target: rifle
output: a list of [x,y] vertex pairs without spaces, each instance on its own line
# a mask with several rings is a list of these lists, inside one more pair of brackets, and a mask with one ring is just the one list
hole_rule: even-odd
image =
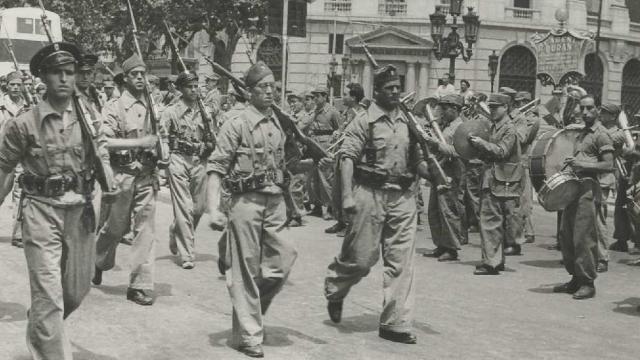
[[[21,72],[19,68],[18,63],[13,50],[13,46],[11,42],[11,40],[9,40],[9,44],[5,43],[4,44],[12,59],[14,63],[15,70],[19,72]],[[22,93],[25,100],[27,106],[30,107],[36,103],[32,95],[23,85],[22,88]]]
[[[196,102],[200,112],[204,133],[203,139],[206,144],[213,144],[207,146],[204,151],[203,157],[208,157],[215,147],[216,138],[211,128],[213,121],[207,112],[199,93],[196,92]],[[179,53],[170,29],[166,21],[163,21],[168,39],[170,40],[169,45],[173,54],[182,68],[184,72],[188,74],[189,72],[182,58]]]
[[[328,152],[312,139],[302,133],[295,124],[293,118],[282,110],[275,102],[271,107],[279,121],[280,125],[287,134],[291,134],[299,143],[305,145],[310,156],[314,161],[318,161],[323,158],[329,156]],[[245,83],[236,77],[229,71],[211,59],[207,55],[196,49],[196,51],[203,56],[204,60],[208,62],[211,65],[214,72],[221,76],[227,77],[237,91],[239,95],[246,99],[250,98],[249,92]],[[175,36],[184,41],[189,41],[180,35],[173,32]]]
[[[435,168],[437,175],[438,189],[448,189],[451,185],[451,179],[447,176],[439,162],[429,150],[428,140],[429,136],[415,118],[403,102],[399,102],[399,108],[408,120],[409,120],[407,124],[410,132],[418,142],[423,152],[424,158],[430,169]],[[370,52],[366,44],[362,38],[360,38],[364,52],[374,69],[381,68]],[[427,116],[431,116],[431,120],[433,120],[432,113]]]
[[49,42],[49,43],[53,43],[54,42],[47,23],[47,17],[44,5],[42,0],[39,0],[39,5],[42,11],[41,19],[42,23],[44,29]]
[[[159,127],[160,121],[156,111],[155,101],[150,91],[150,86],[145,73],[143,76],[144,86],[143,93],[147,102],[152,132],[157,136],[156,153],[161,162],[158,164],[158,168],[165,167],[164,161],[168,160],[168,154],[166,154],[160,138]],[[130,0],[127,0],[127,4],[133,28],[133,38],[136,51],[137,54],[142,61],[143,58],[138,39],[138,31],[135,18]]]
[[[89,147],[87,157],[93,160],[93,168],[95,172],[96,180],[99,184],[103,193],[111,192],[116,188],[111,177],[107,176],[106,168],[99,155],[98,145],[95,140],[96,135],[94,127],[89,125],[85,115],[86,113],[78,94],[75,91],[72,96],[72,100],[74,105],[81,129],[83,137],[87,139]],[[46,20],[46,15],[42,0],[40,0],[39,2],[43,13],[41,17],[43,27],[51,44],[53,41]]]

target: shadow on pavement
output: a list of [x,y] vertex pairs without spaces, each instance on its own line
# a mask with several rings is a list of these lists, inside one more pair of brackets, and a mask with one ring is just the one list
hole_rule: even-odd
[[632,266],[640,267],[640,258],[633,258],[629,259],[622,259],[617,262],[620,264],[622,264]]
[[97,354],[91,352],[75,343],[71,344],[76,347],[78,351],[74,351],[73,354],[73,359],[76,360],[118,360],[117,358],[109,356]]
[[564,267],[557,258],[553,260],[533,260],[521,261],[520,263],[524,265],[535,267],[544,268],[564,268]]
[[553,292],[553,288],[558,285],[562,285],[562,283],[556,283],[552,284],[543,284],[536,288],[532,288],[528,289],[528,291],[536,293],[545,294],[554,294]]
[[[263,345],[267,346],[278,347],[290,346],[294,344],[294,342],[291,338],[293,337],[310,342],[314,344],[321,345],[327,344],[327,342],[321,339],[307,335],[297,330],[279,326],[270,327],[265,327],[265,336]],[[212,347],[222,347],[226,346],[231,347],[235,347],[232,343],[232,329],[227,330],[216,333],[209,334],[209,342]]]
[[27,319],[26,311],[27,311],[26,307],[22,304],[11,302],[0,302],[0,322],[12,322],[23,321]]
[[613,302],[616,306],[613,310],[614,312],[623,314],[627,315],[636,316],[640,317],[640,298],[635,297],[631,297],[621,301]]
[[[379,328],[379,316],[376,314],[367,313],[361,315],[343,318],[339,324],[334,323],[330,320],[323,321],[323,324],[337,329],[341,333],[346,334],[372,332],[377,332]],[[424,333],[431,335],[439,335],[440,333],[434,330],[426,323],[414,321],[413,326]]]
[[[127,291],[128,285],[116,285],[112,286],[106,285],[100,285],[92,287],[99,290],[108,295],[120,295],[125,296]],[[155,297],[168,296],[172,296],[172,285],[165,283],[156,283],[153,292]]]

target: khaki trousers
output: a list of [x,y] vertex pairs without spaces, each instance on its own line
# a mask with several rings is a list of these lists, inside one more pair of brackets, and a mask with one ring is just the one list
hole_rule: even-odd
[[202,215],[206,211],[207,183],[206,164],[196,158],[188,157],[173,153],[171,158],[168,170],[168,178],[174,215],[174,219],[169,229],[170,248],[177,250],[182,261],[195,261],[195,231]]
[[480,217],[480,228],[482,255],[482,264],[490,266],[494,268],[505,262],[505,257],[503,251],[503,245],[515,243],[514,239],[518,236],[518,232],[523,230],[523,220],[519,208],[519,198],[509,198],[497,197],[491,193],[490,189],[483,189],[481,198]]
[[400,332],[410,331],[412,327],[414,296],[414,264],[416,223],[417,219],[416,196],[415,191],[373,189],[362,185],[356,185],[354,189],[354,199],[356,203],[356,210],[347,233],[344,239],[340,253],[329,266],[325,280],[325,297],[330,301],[342,301],[347,295],[350,289],[369,273],[371,268],[376,264],[382,253],[384,267],[383,278],[383,289],[384,297],[383,308],[380,320],[380,327],[388,330]]
[[227,226],[221,239],[226,245],[224,250],[220,256],[224,256],[226,282],[233,306],[232,325],[232,343],[237,346],[243,345],[252,346],[263,343],[263,316],[276,294],[280,291],[288,276],[297,256],[292,241],[281,235],[286,219],[286,208],[282,194],[271,194],[250,192],[232,195]]
[[460,200],[460,187],[456,187],[450,190],[439,193],[436,188],[431,186],[428,207],[428,220],[434,245],[438,248],[444,248],[448,250],[457,250],[461,248],[461,244],[465,239],[467,233],[467,229],[463,227],[464,213],[465,209],[463,204]]
[[597,211],[592,190],[588,190],[581,196],[566,207],[562,213],[561,228],[561,247],[564,265],[568,273],[579,278],[581,281],[592,282],[597,276],[596,269],[598,240],[600,233],[597,216]]
[[149,174],[136,176],[122,173],[116,173],[115,182],[121,190],[113,203],[106,207],[108,210],[103,227],[100,229],[96,246],[96,267],[104,271],[112,269],[115,265],[116,250],[123,236],[129,232],[131,223],[133,218],[133,243],[131,247],[130,265],[131,269],[129,288],[143,290],[153,290],[154,286],[155,236],[155,220],[157,193],[157,180],[155,175]]
[[29,274],[31,293],[31,306],[29,312],[27,330],[27,345],[34,359],[39,360],[72,360],[71,346],[65,331],[64,321],[80,304],[90,289],[90,280],[93,268],[93,256],[95,235],[92,230],[84,227],[82,219],[83,205],[64,207],[54,207],[36,200],[25,198],[22,205],[23,219],[24,250]]

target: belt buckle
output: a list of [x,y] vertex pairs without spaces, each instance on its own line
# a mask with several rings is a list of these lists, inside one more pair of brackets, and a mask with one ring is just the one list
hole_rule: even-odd
[[64,186],[67,180],[61,175],[54,175],[45,179],[44,184],[44,191],[45,195],[49,197],[60,196],[64,193]]

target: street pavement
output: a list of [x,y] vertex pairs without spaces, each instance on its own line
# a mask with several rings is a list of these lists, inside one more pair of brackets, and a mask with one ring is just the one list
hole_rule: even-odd
[[[418,235],[415,282],[415,330],[418,337],[418,345],[401,345],[377,338],[378,318],[382,302],[382,267],[380,263],[354,288],[346,299],[342,324],[333,324],[328,318],[323,292],[323,279],[326,267],[339,250],[341,239],[322,232],[331,223],[312,217],[305,218],[306,226],[285,230],[285,235],[296,239],[299,256],[287,284],[275,300],[266,317],[265,359],[628,359],[640,359],[640,268],[625,265],[633,256],[613,252],[609,271],[596,279],[597,297],[577,302],[568,295],[551,293],[551,287],[569,279],[560,262],[560,253],[546,248],[555,242],[555,215],[536,206],[533,217],[537,234],[535,244],[524,245],[524,256],[507,257],[507,270],[499,276],[478,277],[471,274],[480,258],[479,234],[470,234],[470,245],[464,246],[459,262],[441,263],[420,255],[432,247],[428,226],[423,224]],[[229,346],[231,307],[224,279],[217,271],[217,240],[221,234],[208,230],[206,215],[197,233],[197,260],[195,270],[182,270],[168,250],[168,231],[172,215],[167,189],[162,189],[157,218],[156,303],[150,307],[141,307],[126,300],[128,246],[119,246],[117,269],[105,273],[102,286],[94,287],[82,305],[66,322],[76,360],[248,359]],[[0,359],[30,359],[25,343],[26,313],[29,304],[29,286],[23,252],[10,245],[11,202],[8,198],[0,209],[0,328]]]

